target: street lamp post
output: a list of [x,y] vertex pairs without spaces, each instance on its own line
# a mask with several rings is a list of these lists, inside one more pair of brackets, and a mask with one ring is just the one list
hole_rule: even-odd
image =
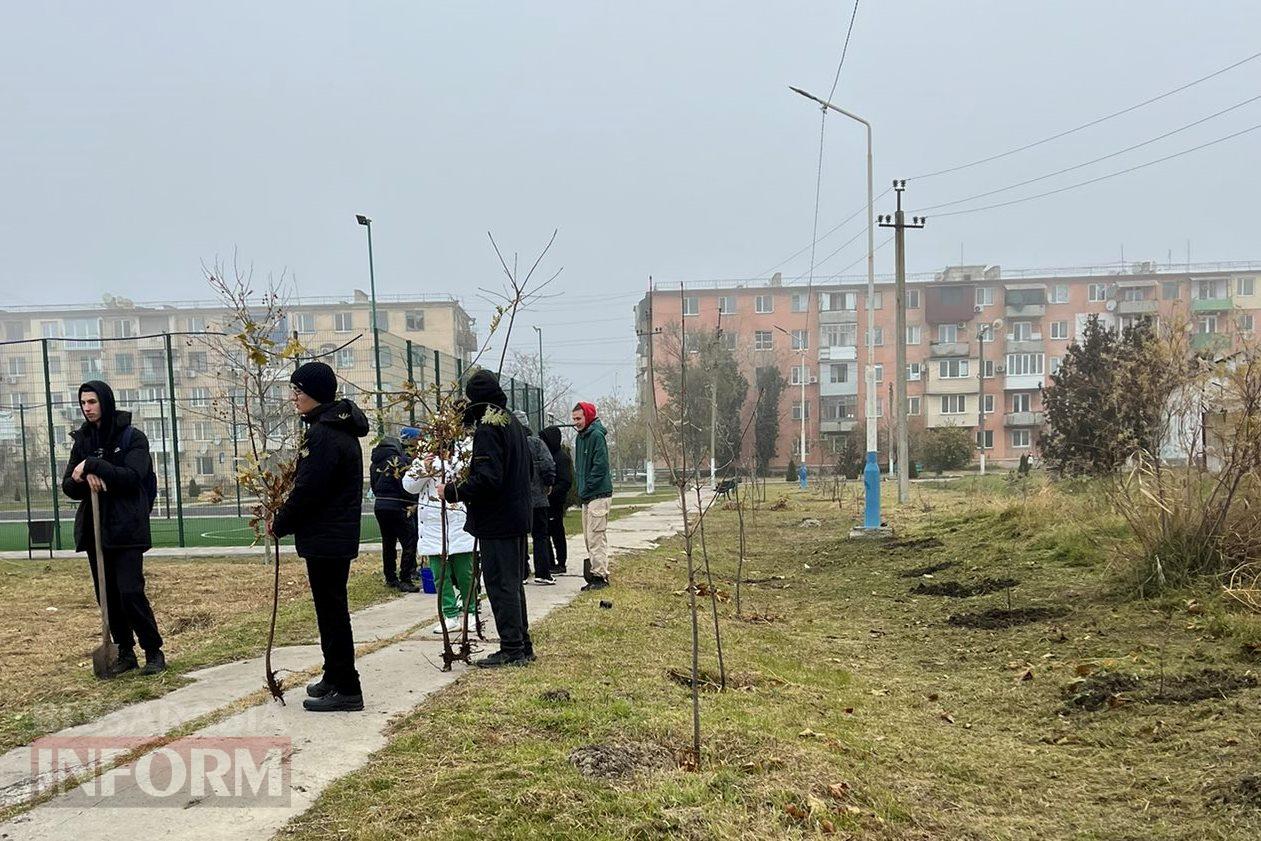
[[545,400],[544,371],[543,346],[543,335],[541,327],[535,325],[534,329],[538,336],[539,350],[539,382],[538,386],[539,394],[539,418],[538,422],[541,429],[543,423]]
[[869,121],[799,88],[790,86],[792,91],[819,104],[822,108],[834,111],[863,125],[866,131],[867,149],[866,155],[868,246],[867,264],[868,272],[866,309],[867,313],[866,412],[866,461],[864,469],[865,504],[864,529],[870,531],[878,530],[881,525],[880,500],[880,476],[877,464],[876,393],[874,378],[874,218],[872,127]]
[[383,392],[380,357],[380,346],[376,303],[374,266],[371,227],[372,220],[364,215],[356,214],[356,222],[367,229],[367,239],[370,277],[370,295],[375,374],[377,423],[379,432],[384,432],[383,401]]

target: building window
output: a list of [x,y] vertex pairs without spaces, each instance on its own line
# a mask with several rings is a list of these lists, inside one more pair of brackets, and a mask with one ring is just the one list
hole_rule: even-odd
[[939,324],[937,327],[937,341],[940,343],[954,343],[958,341],[958,328],[956,324]]
[[808,334],[806,330],[793,330],[791,336],[791,346],[793,350],[803,350],[808,349]]
[[844,363],[831,363],[829,366],[829,382],[834,383],[846,383],[851,380],[850,371],[850,364]]
[[983,410],[985,414],[993,413],[995,409],[995,396],[991,394],[984,395]]
[[134,322],[128,319],[119,319],[113,321],[113,336],[117,338],[131,338],[136,335]]
[[1057,284],[1053,286],[1051,296],[1051,303],[1061,304],[1065,304],[1069,302],[1069,286],[1066,284]]
[[1255,281],[1253,277],[1241,277],[1236,279],[1236,295],[1243,296],[1250,296],[1254,294]]
[[1254,316],[1251,314],[1243,314],[1237,320],[1237,328],[1239,332],[1250,333],[1254,331]]
[[975,304],[979,307],[985,307],[993,305],[994,301],[994,287],[977,287],[975,290]]
[[822,325],[820,331],[822,347],[855,347],[857,340],[857,324]]
[[1031,411],[1031,395],[1028,393],[1015,393],[1012,395],[1011,408],[1012,413],[1025,413]]
[[773,347],[773,333],[770,331],[759,330],[754,333],[755,342],[754,346],[755,350],[771,350]]
[[791,369],[791,375],[790,379],[792,385],[800,385],[804,383],[809,384],[808,373],[808,369],[804,366],[793,366]]
[[966,414],[966,395],[951,395],[940,395],[940,408],[941,414]]
[[1180,298],[1180,285],[1178,281],[1164,281],[1161,283],[1162,295],[1163,300],[1173,300]]
[[190,371],[201,373],[205,372],[208,368],[207,355],[205,351],[196,351],[188,353],[188,367]]
[[205,421],[195,421],[192,425],[192,439],[198,441],[208,441],[211,437],[211,425]]
[[1217,318],[1214,314],[1209,316],[1204,316],[1198,319],[1197,332],[1201,334],[1212,334],[1217,332]]
[[61,374],[61,357],[56,355],[49,355],[49,374]]
[[315,332],[315,319],[313,313],[306,312],[293,314],[290,317],[295,329],[300,333],[311,333]]
[[773,312],[773,299],[771,295],[757,295],[755,301],[755,312],[764,314]]
[[25,374],[26,362],[25,357],[17,356],[8,357],[8,374],[11,376],[21,376]]
[[210,390],[205,387],[193,387],[190,393],[190,404],[195,407],[204,407],[210,405]]
[[1050,338],[1053,340],[1066,340],[1069,338],[1068,329],[1068,321],[1055,321],[1050,323]]
[[354,348],[341,348],[336,353],[335,359],[337,367],[343,369],[353,368],[355,363]]
[[1200,280],[1197,286],[1197,298],[1201,300],[1219,300],[1229,298],[1229,290],[1227,281],[1223,280]]
[[883,409],[883,398],[877,394],[875,404],[875,418],[883,417],[884,414]]
[[65,338],[82,340],[69,345],[70,350],[100,349],[100,319],[89,319],[64,319],[64,326]]
[[959,379],[968,377],[968,360],[964,359],[945,359],[939,361],[939,372],[938,377],[941,379]]
[[798,421],[802,419],[803,404],[805,409],[805,419],[809,420],[809,404],[808,402],[804,404],[800,401],[794,401],[792,411],[792,419]]
[[921,362],[912,362],[907,364],[907,381],[919,381],[921,378]]
[[59,338],[61,335],[61,326],[60,322],[54,321],[43,321],[41,324],[41,335],[45,338]]
[[906,345],[919,345],[922,340],[922,329],[920,325],[907,325],[906,330]]
[[808,295],[805,293],[792,293],[791,298],[791,311],[795,313],[802,313],[807,311],[808,301]]
[[723,330],[719,336],[719,344],[722,349],[729,351],[735,351],[737,344],[737,335],[735,332]]
[[1048,371],[1051,375],[1057,373],[1061,365],[1061,357],[1051,357],[1048,362]]
[[1033,329],[1033,323],[1028,321],[1017,321],[1012,323],[1012,333],[1010,338],[1015,341],[1029,341],[1034,340],[1035,336]]
[[334,314],[334,330],[337,332],[350,332],[353,328],[353,312],[338,312]]
[[994,434],[993,430],[977,430],[977,443],[979,448],[986,449],[992,449],[994,445]]
[[1008,376],[1029,375],[1043,374],[1044,355],[1040,353],[1015,353],[1006,355],[1006,372]]
[[1031,433],[1029,429],[1015,429],[1010,431],[1011,443],[1012,449],[1027,449],[1030,447]]
[[907,289],[905,292],[905,305],[906,309],[918,309],[920,306],[920,291],[916,289]]
[[736,298],[733,296],[721,296],[718,301],[718,313],[724,315],[730,315],[736,313]]
[[80,360],[80,373],[84,380],[94,378],[102,373],[101,357],[85,357]]
[[196,467],[198,475],[207,476],[213,475],[214,471],[214,464],[212,456],[197,456],[195,459],[196,463]]
[[[884,346],[883,326],[877,326],[874,331],[874,342],[871,343],[876,346]],[[868,337],[867,331],[864,331],[864,336],[865,344]]]
[[910,416],[919,416],[921,413],[921,396],[907,396],[907,414]]
[[883,308],[883,291],[874,291],[873,304],[872,308],[878,310]]
[[405,318],[405,330],[413,332],[421,331],[425,330],[425,312],[422,310],[409,310],[404,312]]
[[1091,283],[1088,287],[1088,302],[1103,302],[1106,298],[1106,285],[1099,283]]
[[821,312],[834,311],[855,311],[857,307],[857,292],[826,292],[819,295],[819,307]]
[[156,402],[166,399],[166,390],[165,386],[149,386],[141,389],[141,399],[145,402]]
[[878,384],[883,383],[883,364],[877,364],[872,367],[874,382]]
[[201,333],[206,331],[207,327],[206,318],[203,316],[190,316],[186,319],[187,331],[195,333]]
[[137,389],[119,389],[116,393],[116,401],[121,405],[130,405],[139,401],[139,393]]
[[982,378],[993,378],[995,375],[995,362],[991,359],[984,360]]

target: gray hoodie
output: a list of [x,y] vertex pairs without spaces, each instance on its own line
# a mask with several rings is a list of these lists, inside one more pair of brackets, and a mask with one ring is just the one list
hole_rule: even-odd
[[533,509],[549,507],[548,493],[555,480],[555,462],[545,443],[533,433],[528,424],[528,418],[525,413],[518,410],[513,413],[527,433],[527,441],[532,459],[531,484],[531,501]]

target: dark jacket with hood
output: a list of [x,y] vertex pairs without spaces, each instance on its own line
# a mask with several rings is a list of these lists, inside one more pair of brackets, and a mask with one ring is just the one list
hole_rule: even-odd
[[507,398],[495,376],[487,371],[479,371],[468,380],[465,392],[469,404],[464,413],[465,424],[474,428],[472,455],[466,478],[457,484],[448,484],[444,492],[447,502],[466,502],[467,516],[464,530],[476,537],[486,539],[520,538],[530,533],[532,521],[531,484],[532,461],[526,434],[520,423],[506,410]]
[[403,511],[414,505],[417,500],[416,495],[406,493],[402,484],[402,476],[411,464],[411,458],[405,455],[400,439],[388,436],[383,438],[371,452],[370,480],[371,488],[375,498],[374,511]]
[[531,504],[534,509],[549,507],[548,493],[555,480],[555,463],[548,448],[543,441],[533,433],[528,424],[528,417],[522,411],[514,411],[513,415],[522,426],[527,435],[527,444],[529,448],[532,462],[531,481]]
[[567,507],[568,494],[573,483],[573,462],[568,450],[562,446],[561,429],[556,426],[549,426],[540,431],[539,437],[547,447],[553,458],[555,466],[555,480],[548,496],[549,506],[553,515],[563,515]]
[[101,408],[101,419],[99,425],[85,421],[72,435],[73,443],[69,460],[63,475],[62,489],[67,496],[80,502],[75,516],[75,544],[78,551],[94,550],[94,537],[89,484],[72,479],[72,472],[80,462],[86,461],[85,473],[96,475],[105,482],[106,490],[99,495],[102,524],[102,544],[105,549],[124,548],[147,550],[151,547],[150,520],[150,503],[142,481],[152,468],[148,439],[139,428],[133,428],[126,450],[121,449],[124,431],[131,425],[131,412],[117,410],[112,387],[101,381],[89,381],[79,386],[79,395],[87,391],[96,392]]
[[301,418],[307,427],[293,488],[274,518],[273,531],[279,537],[293,534],[298,555],[304,557],[353,558],[358,555],[363,493],[363,460],[359,439],[369,432],[368,419],[361,409],[348,399],[342,399],[316,407]]
[[584,504],[595,499],[612,496],[612,484],[605,428],[598,418],[594,404],[579,402],[578,407],[583,411],[587,424],[578,434],[575,443],[574,471],[578,497]]

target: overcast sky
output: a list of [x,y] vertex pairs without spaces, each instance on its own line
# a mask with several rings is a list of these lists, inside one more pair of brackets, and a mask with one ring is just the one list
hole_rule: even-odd
[[[566,267],[555,288],[571,295],[529,315],[513,344],[534,345],[533,324],[543,325],[551,357],[585,395],[632,385],[632,306],[650,276],[663,280],[805,274],[809,257],[785,258],[810,243],[820,112],[786,89],[792,83],[825,95],[832,85],[852,2],[593,2],[109,2],[51,2],[8,4],[0,28],[0,305],[93,301],[106,291],[140,300],[208,297],[199,264],[236,250],[260,272],[288,270],[307,296],[367,287],[365,243],[353,213],[373,216],[378,286],[381,293],[452,292],[485,320],[474,289],[498,282],[487,229],[507,248],[531,254],[559,227],[551,267]],[[869,0],[861,6],[834,100],[874,122],[877,192],[893,177],[909,177],[1010,149],[1130,105],[1256,53],[1261,7],[1257,2],[964,2]],[[961,259],[1020,267],[1079,265],[1129,259],[1183,259],[1190,239],[1193,261],[1261,258],[1255,238],[1261,130],[1166,163],[1047,199],[956,217],[931,218],[928,229],[910,235],[909,270],[932,270]],[[921,207],[1000,187],[1119,150],[1261,94],[1260,58],[1176,96],[1059,141],[987,165],[909,184],[909,206]],[[863,135],[856,123],[827,120],[820,233],[864,204]],[[1148,161],[1261,123],[1261,100],[1129,154],[975,204],[1020,197]],[[815,272],[863,271],[860,237]],[[819,244],[820,259],[860,230],[858,218]],[[878,271],[892,268],[891,248],[878,254]]]

